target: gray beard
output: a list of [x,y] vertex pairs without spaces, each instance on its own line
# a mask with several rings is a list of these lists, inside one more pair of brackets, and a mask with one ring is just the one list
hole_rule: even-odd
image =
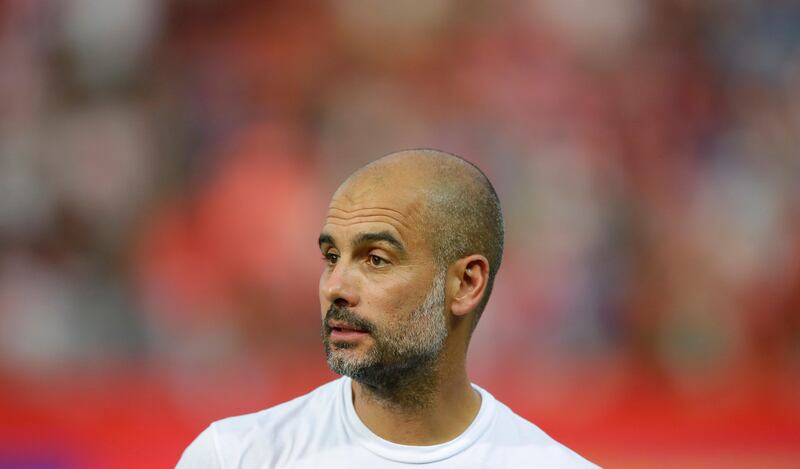
[[[437,274],[432,286],[422,304],[412,312],[408,318],[401,323],[390,324],[380,327],[357,316],[349,308],[332,305],[326,314],[322,327],[323,342],[329,367],[332,371],[349,377],[366,387],[373,396],[383,401],[406,407],[423,407],[426,403],[425,397],[436,384],[435,366],[448,335],[446,319],[443,313],[445,301],[444,286],[445,274]],[[331,331],[327,323],[331,319],[347,322],[369,333],[373,340],[372,347],[359,358],[349,357],[346,351],[352,347],[347,343],[331,343],[330,338]],[[405,391],[413,388],[412,392]]]

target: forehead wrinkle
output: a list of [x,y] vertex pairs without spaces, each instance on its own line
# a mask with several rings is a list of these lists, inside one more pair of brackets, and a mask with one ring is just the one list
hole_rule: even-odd
[[427,192],[418,187],[412,187],[405,184],[387,182],[376,188],[372,187],[367,191],[360,190],[351,187],[346,190],[335,193],[327,209],[341,211],[347,213],[353,213],[368,210],[376,210],[392,212],[404,218],[418,218],[424,213],[428,196]]
[[[375,221],[380,222],[387,222],[386,219],[391,220],[396,222],[406,229],[411,229],[409,224],[399,218],[387,215],[377,214],[373,215],[358,215],[350,217],[345,217],[334,215],[328,215],[327,220],[341,220],[346,222],[351,221],[355,221],[355,223],[366,223]],[[346,223],[333,223],[343,225]]]
[[331,210],[335,210],[347,213],[355,213],[367,210],[372,210],[387,211],[395,213],[401,216],[406,216],[403,212],[393,209],[385,207],[370,207],[358,208],[351,210],[347,210],[334,206],[330,206],[329,209]]
[[429,192],[419,185],[417,180],[411,181],[405,176],[399,178],[394,175],[390,177],[381,177],[380,180],[357,173],[343,183],[333,196],[328,207],[326,222],[334,226],[345,227],[352,224],[373,222],[387,223],[403,240],[404,244],[418,246],[426,253],[430,248],[430,236],[428,232],[429,218]]
[[[378,206],[358,207],[349,210],[337,207],[332,203],[327,216],[329,218],[336,218],[344,220],[352,220],[361,217],[361,218],[384,217],[395,221],[401,225],[406,229],[411,230],[411,225],[418,217],[419,210],[417,204],[411,203],[409,209],[410,214],[391,208]],[[340,213],[330,213],[335,211]]]
[[[334,206],[330,206],[328,216],[331,217],[338,217],[344,219],[350,219],[361,216],[367,217],[370,216],[383,216],[394,219],[401,223],[406,227],[418,217],[418,210],[415,206],[410,208],[409,213],[405,213],[401,211],[389,208],[381,207],[372,207],[356,208],[351,210],[347,210]],[[341,214],[333,214],[332,211],[341,212]]]

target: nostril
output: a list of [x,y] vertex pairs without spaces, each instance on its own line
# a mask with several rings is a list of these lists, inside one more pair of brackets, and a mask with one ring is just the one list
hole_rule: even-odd
[[337,298],[333,303],[338,307],[346,307],[348,304],[346,300],[342,298]]

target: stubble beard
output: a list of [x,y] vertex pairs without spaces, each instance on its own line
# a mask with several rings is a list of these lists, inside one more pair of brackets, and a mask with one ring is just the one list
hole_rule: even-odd
[[[323,321],[322,332],[323,342],[329,367],[332,371],[349,377],[370,389],[376,397],[383,397],[388,400],[398,401],[403,390],[413,383],[416,392],[408,394],[411,399],[420,399],[425,393],[425,388],[434,386],[436,360],[444,347],[448,334],[446,319],[443,313],[445,301],[444,273],[436,275],[432,286],[422,304],[411,313],[407,319],[399,322],[378,326],[357,316],[347,308],[331,305]],[[352,345],[348,343],[331,343],[330,330],[326,323],[332,319],[347,322],[369,333],[374,343],[360,357],[350,352]],[[406,403],[418,406],[424,402]]]

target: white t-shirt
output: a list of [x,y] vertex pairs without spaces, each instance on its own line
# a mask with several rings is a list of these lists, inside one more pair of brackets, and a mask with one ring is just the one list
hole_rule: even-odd
[[350,378],[344,377],[328,383],[301,397],[256,413],[233,417],[214,422],[191,443],[178,463],[177,469],[317,469],[398,468],[416,465],[434,468],[584,468],[597,467],[551,438],[536,426],[515,414],[486,391],[474,385],[482,399],[478,414],[466,430],[459,436],[448,442],[431,446],[413,446],[396,444],[380,438],[365,426],[354,411]]

